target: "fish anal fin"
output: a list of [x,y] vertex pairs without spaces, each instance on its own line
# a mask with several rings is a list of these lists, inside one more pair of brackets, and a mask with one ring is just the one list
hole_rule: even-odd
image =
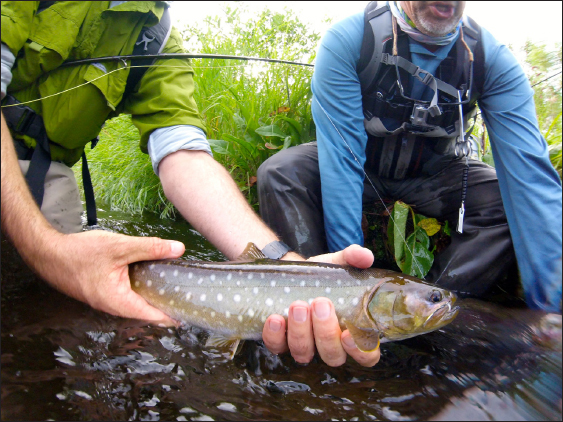
[[211,334],[208,338],[205,345],[206,348],[213,348],[217,349],[220,353],[229,359],[232,360],[235,355],[240,344],[242,343],[240,338],[228,338],[223,336]]
[[380,338],[379,333],[376,329],[370,328],[366,328],[358,327],[352,323],[348,322],[345,322],[346,326],[350,333],[356,345],[360,351],[365,352],[371,352],[376,350],[379,346],[380,342]]
[[262,252],[254,243],[250,242],[242,253],[236,260],[237,261],[254,261],[258,259],[263,259],[267,258]]

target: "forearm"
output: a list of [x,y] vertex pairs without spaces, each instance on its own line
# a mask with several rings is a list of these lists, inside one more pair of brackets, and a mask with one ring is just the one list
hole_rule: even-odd
[[[230,259],[234,259],[241,254],[249,242],[253,242],[261,249],[271,242],[277,240],[277,236],[265,225],[248,204],[228,172],[204,151],[191,151],[181,150],[167,156],[160,162],[159,173],[166,195],[186,219],[203,235]],[[300,259],[299,255],[289,252],[283,259]]]

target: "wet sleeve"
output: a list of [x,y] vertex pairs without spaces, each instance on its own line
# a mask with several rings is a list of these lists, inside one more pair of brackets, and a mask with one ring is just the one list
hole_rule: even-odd
[[479,103],[489,134],[502,198],[517,259],[526,300],[529,307],[549,311],[561,311],[562,275],[562,202],[561,179],[550,163],[548,146],[539,129],[532,90],[522,68],[507,47],[497,42],[488,31],[483,30],[483,37],[485,57],[485,83],[482,97]]
[[[147,146],[150,135],[155,129],[180,125],[187,125],[194,126],[206,133],[206,128],[201,118],[194,98],[195,84],[193,78],[194,72],[188,59],[167,59],[155,61],[155,65],[147,70],[140,82],[136,91],[125,101],[124,112],[131,114],[133,123],[139,130],[141,137],[140,146],[143,151],[147,153]],[[163,53],[184,53],[181,36],[174,27]]]
[[363,244],[363,234],[361,228],[365,152],[367,137],[364,127],[360,84],[355,65],[359,59],[363,30],[363,13],[352,16],[333,26],[322,39],[315,62],[315,69],[312,81],[313,98],[312,103],[312,112],[316,127],[325,229],[329,250],[336,251],[343,249],[351,244]]

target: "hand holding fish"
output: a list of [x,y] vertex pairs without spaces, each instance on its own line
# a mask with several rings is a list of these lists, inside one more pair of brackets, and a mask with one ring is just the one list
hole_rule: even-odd
[[[301,301],[293,302],[289,308],[288,318],[287,337],[284,317],[280,315],[271,315],[264,325],[262,336],[265,344],[269,350],[276,354],[285,352],[289,350],[296,361],[300,363],[309,363],[314,355],[316,347],[322,360],[330,366],[339,366],[345,363],[348,354],[361,365],[370,367],[376,364],[380,358],[380,351],[378,346],[374,351],[366,352],[360,351],[356,346],[348,330],[342,331],[332,303],[328,298],[318,297],[311,304]],[[341,251],[309,258],[308,261],[342,265],[349,265],[359,268],[369,268],[373,262],[373,253],[367,249],[356,245],[352,245]]]

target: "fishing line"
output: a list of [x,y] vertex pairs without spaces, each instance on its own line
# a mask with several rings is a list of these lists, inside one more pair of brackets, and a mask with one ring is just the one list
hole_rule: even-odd
[[[349,145],[339,131],[326,111],[315,97],[315,100],[330,122],[346,146],[350,152],[354,159],[362,169],[364,175],[367,179],[377,195],[379,199],[385,208],[390,218],[396,227],[395,221],[389,210],[373,183],[367,174],[363,166],[362,166]],[[413,251],[412,251],[402,233],[399,230],[398,232],[400,236],[407,248],[413,258],[413,261],[416,265],[421,275],[421,278],[424,279],[423,272],[415,256]]]
[[[163,65],[165,64],[155,65],[135,65],[127,66],[115,69],[91,80],[71,88],[50,95],[16,104],[8,105],[2,105],[1,108],[5,108],[22,105],[33,103],[39,101],[60,95],[93,83],[95,81],[108,76],[113,73],[122,70],[143,67],[155,67],[178,68],[186,68],[186,66],[176,65]],[[248,64],[220,66],[191,66],[192,69],[213,69],[236,68],[242,68],[254,65],[250,63]],[[279,60],[273,65],[287,64]]]

